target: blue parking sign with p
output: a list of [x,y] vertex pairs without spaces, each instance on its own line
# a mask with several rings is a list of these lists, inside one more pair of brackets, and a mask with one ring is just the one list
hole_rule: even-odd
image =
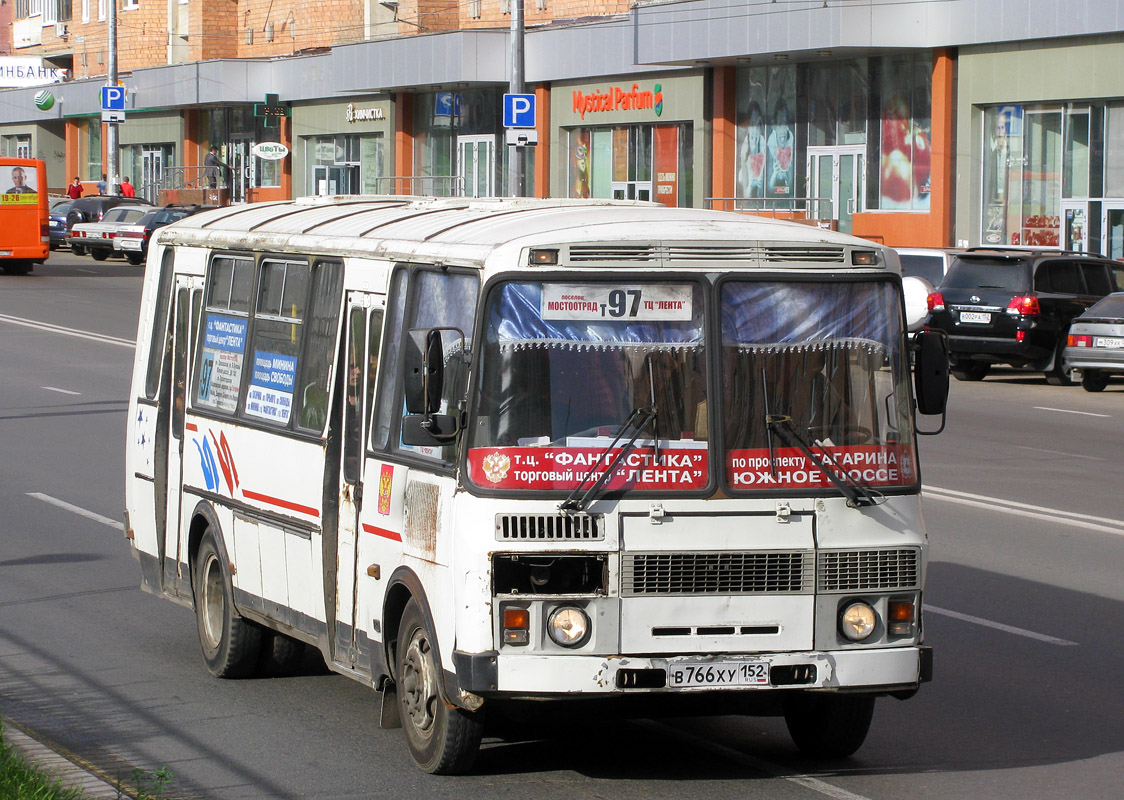
[[101,104],[103,110],[117,110],[121,111],[125,110],[125,105],[126,91],[124,86],[103,86],[101,89]]
[[534,94],[517,94],[505,93],[503,101],[503,123],[505,128],[532,128],[536,126],[536,98]]

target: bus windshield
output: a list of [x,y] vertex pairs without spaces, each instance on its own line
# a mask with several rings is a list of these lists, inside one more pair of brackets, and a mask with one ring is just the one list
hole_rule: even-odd
[[[692,282],[650,283],[631,280],[595,282],[513,282],[499,285],[490,294],[487,307],[476,419],[469,441],[469,476],[479,487],[501,489],[572,490],[599,469],[631,439],[635,439],[605,484],[605,490],[697,490],[708,485],[705,340],[702,286]],[[639,437],[625,425],[638,409],[645,411]],[[613,452],[607,452],[619,434],[624,434]]]
[[731,411],[722,416],[726,482],[733,490],[827,488],[832,482],[808,454],[778,438],[766,418],[779,419],[813,445],[818,458],[825,455],[855,483],[868,488],[912,485],[918,480],[908,393],[908,370],[897,290],[890,281],[765,281],[726,281],[720,289],[722,334],[720,381],[723,407]]

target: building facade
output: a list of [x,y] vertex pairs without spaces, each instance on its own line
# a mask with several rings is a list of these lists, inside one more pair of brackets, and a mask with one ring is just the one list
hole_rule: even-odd
[[[1124,20],[1115,0],[1086,0],[1076,8],[1059,0],[1030,0],[1016,8],[997,0],[949,0],[886,4],[872,0],[731,4],[725,0],[593,4],[576,0],[525,0],[525,81],[537,100],[536,145],[518,150],[506,144],[501,108],[511,75],[510,0],[400,0],[333,0],[314,6],[286,0],[117,0],[119,80],[127,90],[126,121],[118,127],[121,171],[153,199],[190,199],[212,144],[226,166],[224,202],[249,202],[318,193],[402,193],[486,196],[511,193],[509,160],[521,151],[526,160],[526,192],[540,196],[633,198],[805,220],[898,246],[1010,244],[1124,253]],[[106,0],[14,0],[10,51],[70,70],[70,81],[52,88],[60,101],[44,112],[34,105],[35,87],[0,89],[0,153],[31,152],[48,160],[50,185],[60,191],[74,174],[92,184],[104,173],[106,137],[98,95],[108,67]]]

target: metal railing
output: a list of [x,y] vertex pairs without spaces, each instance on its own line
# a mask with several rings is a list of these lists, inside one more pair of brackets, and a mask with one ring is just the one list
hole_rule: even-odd
[[704,199],[709,209],[743,212],[777,218],[792,219],[795,215],[803,218],[827,221],[836,219],[833,209],[833,198],[807,197],[777,198],[708,197]]
[[465,197],[465,188],[464,177],[457,175],[451,176],[383,176],[374,178],[376,194],[455,197]]
[[211,175],[214,168],[203,166],[177,166],[165,167],[157,184],[142,186],[138,192],[159,205],[174,203],[220,206],[228,204],[231,196],[229,183],[231,172],[228,168],[218,168],[219,174],[215,180],[216,186],[211,186]]

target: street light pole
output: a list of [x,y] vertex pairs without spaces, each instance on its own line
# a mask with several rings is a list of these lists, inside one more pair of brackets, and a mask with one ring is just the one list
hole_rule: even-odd
[[[524,0],[511,0],[511,24],[510,43],[511,66],[509,88],[511,94],[524,94]],[[517,145],[504,145],[508,147],[509,161],[509,196],[522,197],[526,195],[526,177],[525,173],[526,147]]]
[[[118,194],[119,188],[117,182],[118,168],[118,130],[116,121],[107,123],[106,142],[107,193],[113,195]],[[113,87],[118,86],[117,39],[117,0],[108,0],[108,64],[107,85]]]

